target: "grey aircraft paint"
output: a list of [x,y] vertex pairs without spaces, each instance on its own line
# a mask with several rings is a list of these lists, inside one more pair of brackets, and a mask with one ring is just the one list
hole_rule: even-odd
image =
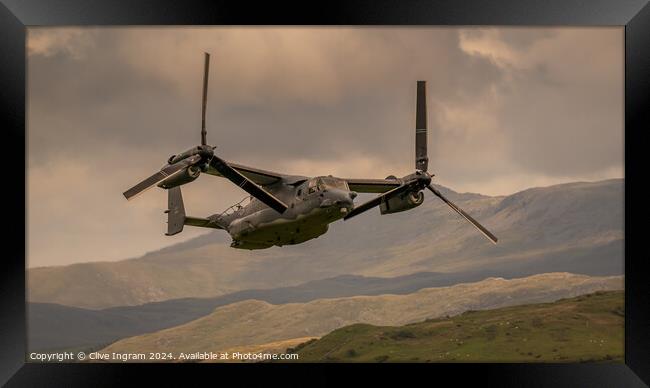
[[288,209],[281,214],[270,208],[260,201],[251,196],[249,205],[240,207],[236,206],[229,208],[227,212],[207,217],[214,225],[226,230],[233,238],[232,248],[257,249],[266,248],[277,245],[297,244],[317,237],[327,232],[328,224],[342,218],[353,209],[353,200],[357,194],[349,190],[345,180],[332,177],[316,177],[294,184],[287,183],[283,178],[266,189],[276,197],[288,205]]
[[[294,176],[263,170],[225,161],[214,154],[215,147],[208,145],[205,124],[209,54],[205,52],[202,113],[201,145],[169,158],[167,164],[158,172],[123,193],[126,198],[130,199],[155,185],[168,190],[168,236],[180,233],[185,225],[222,229],[228,232],[232,238],[231,247],[250,250],[302,243],[326,233],[330,223],[342,218],[346,220],[379,205],[381,214],[390,214],[415,208],[423,202],[423,190],[428,189],[469,222],[495,244],[498,239],[470,216],[447,199],[431,185],[432,175],[428,172],[427,135],[426,81],[417,81],[416,114],[415,172],[401,178],[390,176],[385,179],[352,179],[327,176],[314,177]],[[245,200],[232,206],[225,211],[205,218],[186,216],[180,187],[197,179],[201,172],[226,178],[250,194]],[[381,194],[357,207],[353,204],[358,192]]]

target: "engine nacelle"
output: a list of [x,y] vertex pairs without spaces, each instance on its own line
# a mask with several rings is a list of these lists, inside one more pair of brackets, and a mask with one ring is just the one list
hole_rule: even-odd
[[189,183],[197,179],[200,174],[200,168],[197,166],[191,166],[185,170],[176,174],[176,175],[170,177],[159,183],[158,186],[162,188],[167,189]]
[[416,207],[422,204],[424,200],[424,195],[422,191],[417,192],[413,191],[414,192],[407,192],[390,198],[384,202],[380,204],[380,211],[382,215],[387,214],[395,213],[411,209]]

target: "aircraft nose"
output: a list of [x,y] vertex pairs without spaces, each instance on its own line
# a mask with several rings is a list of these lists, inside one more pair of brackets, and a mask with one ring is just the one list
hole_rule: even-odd
[[354,205],[352,200],[357,196],[357,192],[351,192],[346,190],[334,189],[329,189],[325,194],[325,198],[321,202],[320,207],[323,208],[333,207],[339,210],[344,215],[353,209]]
[[335,204],[342,207],[351,208],[353,205],[353,200],[356,196],[356,193],[352,192],[348,193],[343,193],[339,196],[335,202]]

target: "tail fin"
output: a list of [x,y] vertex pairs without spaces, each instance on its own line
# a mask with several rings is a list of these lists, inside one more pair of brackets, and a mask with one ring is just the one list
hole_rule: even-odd
[[171,236],[182,232],[185,225],[218,229],[226,229],[226,227],[216,219],[212,219],[196,217],[190,217],[186,216],[180,185],[172,188],[168,189],[168,209],[164,212],[168,214],[168,229],[166,235]]
[[180,186],[176,186],[168,189],[168,209],[164,212],[168,214],[168,230],[166,234],[168,236],[174,235],[182,232],[185,222],[186,215]]

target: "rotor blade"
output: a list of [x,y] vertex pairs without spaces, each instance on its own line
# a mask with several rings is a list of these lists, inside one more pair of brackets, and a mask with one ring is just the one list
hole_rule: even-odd
[[437,190],[432,186],[430,185],[426,187],[431,191],[437,196],[441,199],[455,211],[463,217],[478,229],[482,233],[495,244],[496,244],[498,240],[496,236],[495,236],[484,227],[477,221],[453,203],[446,198]]
[[208,86],[209,64],[210,54],[205,51],[204,72],[203,84],[202,107],[202,118],[201,141],[201,145],[207,145],[207,134],[205,122],[206,115],[207,93]]
[[386,192],[381,195],[374,198],[360,205],[353,208],[344,218],[345,221],[372,208],[381,204],[388,197],[402,192],[410,187],[406,185],[402,185],[395,188]]
[[250,180],[233,168],[225,161],[215,156],[214,155],[209,164],[218,171],[225,177],[256,198],[280,213],[282,213],[287,210],[288,206],[257,184]]
[[426,81],[417,81],[416,117],[416,134],[415,155],[416,159],[415,166],[417,170],[427,171],[428,167],[427,144],[427,117],[426,94]]
[[197,162],[202,158],[198,154],[174,164],[166,166],[158,172],[147,178],[126,191],[123,194],[128,201],[137,195],[156,185],[166,179],[177,174]]

